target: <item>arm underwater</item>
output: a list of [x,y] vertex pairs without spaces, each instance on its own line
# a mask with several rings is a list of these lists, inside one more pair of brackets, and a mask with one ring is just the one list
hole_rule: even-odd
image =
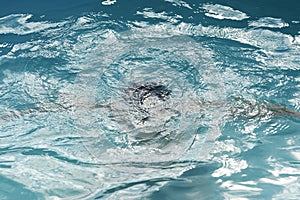
[[[122,99],[123,102],[117,106],[116,102],[112,101],[104,104],[86,105],[82,102],[73,103],[66,100],[54,102],[39,106],[34,108],[22,109],[19,110],[13,109],[3,111],[0,115],[0,120],[8,121],[27,115],[38,113],[74,111],[76,112],[76,109],[89,109],[106,108],[112,112],[120,111],[120,109],[133,109],[145,113],[150,111],[159,112],[159,110],[152,109],[158,105],[162,106],[172,98],[172,91],[162,84],[151,82],[146,82],[144,83],[139,83],[135,84],[124,91],[124,95]],[[185,109],[179,108],[174,104],[172,110],[182,111],[193,114],[202,110],[211,109],[211,108],[216,109],[224,107],[228,108],[228,115],[235,117],[241,117],[245,119],[249,119],[257,117],[267,116],[285,116],[289,117],[300,118],[300,112],[295,111],[287,108],[283,105],[277,105],[266,102],[252,101],[239,97],[231,97],[227,99],[218,101],[207,101],[188,98],[181,101],[176,105],[184,104]],[[159,115],[161,113],[154,113],[154,117]],[[143,120],[147,120],[146,116]],[[127,105],[127,107],[123,105]]]

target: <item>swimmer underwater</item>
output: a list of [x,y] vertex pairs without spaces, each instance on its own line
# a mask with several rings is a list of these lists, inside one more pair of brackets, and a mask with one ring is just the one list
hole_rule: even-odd
[[[129,109],[123,105],[129,105],[130,108],[142,114],[141,122],[149,121],[153,118],[155,118],[167,110],[176,113],[181,111],[173,104],[174,108],[154,109],[157,107],[163,107],[163,104],[171,98],[172,91],[166,86],[160,83],[150,82],[146,82],[142,83],[136,83],[129,87],[124,91],[123,102],[119,105],[117,105],[113,102],[103,104],[89,105],[88,109],[105,108],[112,112],[120,111],[120,109]],[[228,111],[228,115],[234,117],[251,118],[260,117],[263,115],[279,116],[280,115],[291,117],[300,118],[300,113],[289,109],[282,105],[274,105],[267,102],[254,102],[238,97],[231,97],[230,99],[215,101],[203,101],[195,99],[188,99],[183,106],[189,107],[188,112],[192,113],[205,109],[212,106],[221,106],[233,101],[233,104]],[[69,102],[59,101],[36,108],[20,110],[10,110],[5,113],[2,113],[0,117],[3,120],[9,120],[13,118],[24,116],[24,115],[39,112],[53,112],[73,110],[80,107],[80,105],[76,105]]]

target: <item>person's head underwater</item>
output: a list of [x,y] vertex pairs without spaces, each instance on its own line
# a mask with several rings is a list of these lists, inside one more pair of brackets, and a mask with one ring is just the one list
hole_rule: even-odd
[[157,101],[158,101],[162,102],[167,100],[170,96],[171,92],[171,90],[167,89],[167,87],[161,84],[153,82],[146,82],[144,83],[134,84],[132,88],[131,86],[126,92],[129,96],[130,101],[136,106],[144,106],[145,102],[151,98],[153,98]]

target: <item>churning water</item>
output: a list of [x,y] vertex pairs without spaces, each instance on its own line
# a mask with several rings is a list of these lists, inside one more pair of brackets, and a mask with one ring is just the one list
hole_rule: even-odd
[[298,199],[300,195],[300,142],[299,137],[300,119],[300,32],[299,3],[290,2],[282,5],[265,0],[261,2],[186,1],[172,0],[146,2],[136,1],[61,1],[43,2],[32,0],[27,3],[12,1],[3,3],[0,13],[0,199]]

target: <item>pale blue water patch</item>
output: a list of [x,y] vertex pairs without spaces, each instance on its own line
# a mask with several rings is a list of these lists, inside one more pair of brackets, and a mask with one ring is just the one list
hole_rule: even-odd
[[172,0],[147,2],[137,1],[128,2],[99,0],[79,1],[62,1],[43,2],[32,0],[25,2],[10,1],[2,4],[0,11],[0,199],[252,199],[298,199],[300,192],[299,144],[300,80],[299,68],[300,64],[300,32],[299,3],[292,1],[283,3],[264,0],[259,2],[247,1],[192,1]]

